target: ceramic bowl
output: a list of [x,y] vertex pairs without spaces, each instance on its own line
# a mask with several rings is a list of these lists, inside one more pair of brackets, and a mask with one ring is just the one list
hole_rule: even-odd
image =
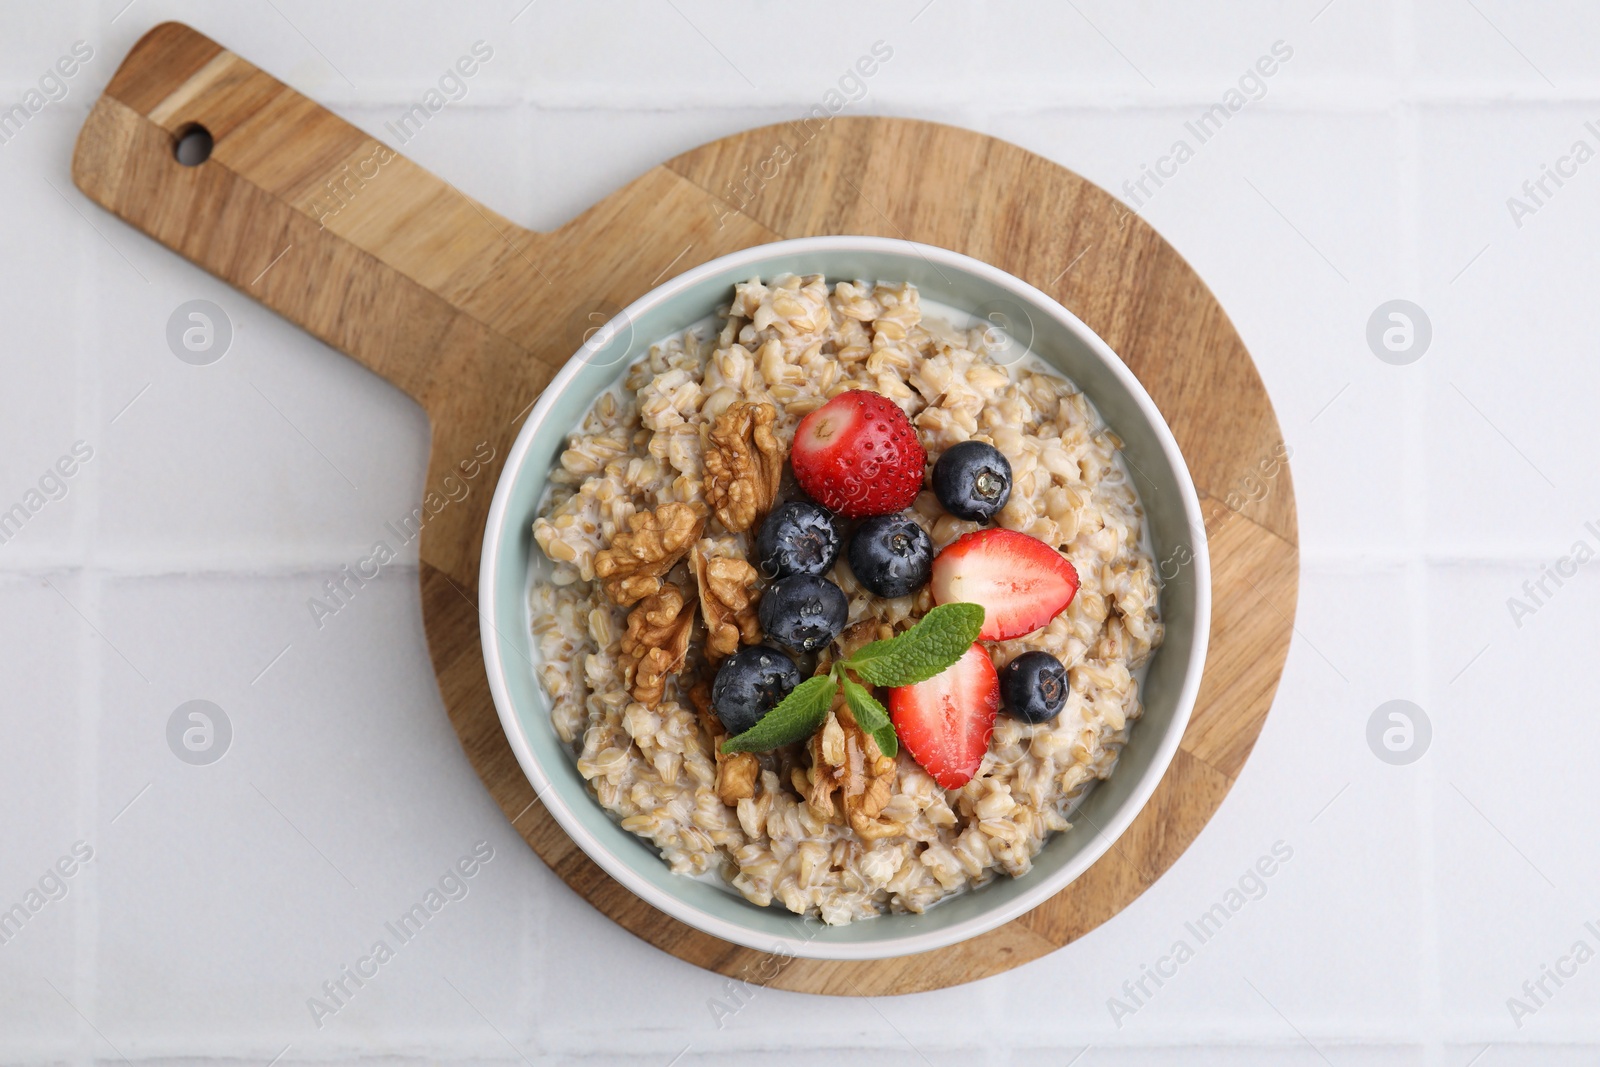
[[[1174,438],[1147,393],[1113,351],[1082,322],[1043,292],[991,266],[949,250],[887,238],[834,236],[792,240],[748,248],[698,266],[648,292],[599,330],[553,379],[527,418],[507,458],[493,498],[483,544],[480,596],[483,650],[492,693],[510,745],[547,810],[583,850],[611,876],[659,910],[703,932],[754,949],[808,958],[861,960],[899,956],[936,949],[984,933],[1038,906],[1088,869],[1127,828],[1152,795],[1178,747],[1198,691],[1206,651],[1210,613],[1210,580],[1203,522],[1196,492]],[[545,565],[530,530],[546,481],[569,434],[595,399],[653,344],[713,314],[729,301],[734,283],[787,272],[847,280],[905,280],[917,285],[925,299],[1003,326],[1011,344],[1041,357],[1077,382],[1125,445],[1125,457],[1140,494],[1163,586],[1160,608],[1166,625],[1165,641],[1150,663],[1142,694],[1144,709],[1111,777],[1090,789],[1071,830],[1050,838],[1025,877],[999,877],[983,888],[940,902],[923,914],[890,914],[833,928],[800,919],[780,906],[758,907],[715,880],[674,875],[648,842],[625,831],[599,806],[551,724],[548,701],[535,677],[528,590]]]

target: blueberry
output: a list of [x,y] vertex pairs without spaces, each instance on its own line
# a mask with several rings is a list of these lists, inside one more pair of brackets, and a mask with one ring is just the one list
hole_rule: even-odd
[[721,664],[713,684],[712,699],[714,710],[730,736],[736,736],[752,727],[802,681],[802,675],[794,660],[780,650],[764,645],[742,647]]
[[812,575],[795,575],[773,582],[762,595],[758,611],[761,627],[768,637],[797,652],[810,652],[826,646],[845,626],[848,610],[847,600],[841,589],[831,581]]
[[848,557],[852,571],[860,584],[876,595],[889,598],[903,596],[915,591],[928,582],[934,553],[930,537],[908,514],[903,513],[877,516],[864,520],[851,538]]
[[963,519],[986,523],[1004,507],[1009,498],[1012,484],[1012,469],[1006,457],[994,446],[978,441],[970,440],[955,445],[944,452],[934,466],[932,481],[934,491],[941,504],[949,513]]
[[824,508],[808,501],[789,501],[773,510],[763,524],[756,539],[756,550],[762,575],[770,579],[778,579],[797,574],[823,575],[833,566],[839,551],[839,537],[832,515]]
[[1069,689],[1066,670],[1058,659],[1043,651],[1028,651],[1013,659],[1000,673],[1001,695],[1004,708],[1012,717],[1028,723],[1043,723],[1053,720],[1064,707]]

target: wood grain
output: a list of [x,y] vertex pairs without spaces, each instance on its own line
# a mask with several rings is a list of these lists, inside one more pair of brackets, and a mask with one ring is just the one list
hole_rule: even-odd
[[[1238,775],[1270,708],[1292,631],[1298,562],[1294,493],[1286,463],[1261,480],[1258,466],[1282,447],[1281,434],[1257,371],[1222,309],[1197,275],[1144,221],[1079,176],[1020,148],[968,131],[913,120],[845,117],[772,126],[725,138],[655,167],[558,230],[538,235],[514,224],[183,24],[156,26],[132,50],[85,122],[73,161],[73,180],[93,201],[397,385],[424,406],[433,426],[428,488],[484,445],[503,458],[530,404],[580,343],[583,330],[672,274],[738,248],[787,237],[839,233],[897,236],[957,250],[987,261],[1053,294],[1103,337],[1136,373],[1172,425],[1205,502],[1214,574],[1213,636],[1200,701],[1174,764],[1129,832],[1089,872],[1041,907],[986,936],[922,956],[864,963],[794,960],[775,970],[763,956],[691,930],[639,901],[590,861],[537,803],[504,738],[488,690],[479,640],[475,580],[496,458],[471,495],[423,527],[420,602],[441,696],[466,753],[515,828],[574,891],[641,938],[699,966],[788,989],[847,995],[904,993],[967,982],[1043,956],[1108,920],[1162,875],[1198,835]],[[189,169],[174,161],[175,137],[198,122],[216,139],[210,161]]]

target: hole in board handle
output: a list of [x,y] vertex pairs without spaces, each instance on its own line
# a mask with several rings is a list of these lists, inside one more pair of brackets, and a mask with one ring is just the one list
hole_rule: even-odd
[[179,130],[174,149],[174,158],[182,165],[188,167],[198,166],[210,158],[214,143],[212,136],[204,126],[197,123],[191,123]]

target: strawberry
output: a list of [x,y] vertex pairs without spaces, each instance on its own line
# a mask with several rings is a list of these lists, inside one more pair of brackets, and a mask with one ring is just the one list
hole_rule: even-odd
[[1000,701],[999,676],[986,650],[975,642],[957,662],[928,680],[913,685],[890,688],[888,706],[891,720],[901,743],[942,788],[955,790],[968,782],[978,770],[987,751]]
[[850,389],[805,416],[798,425],[790,459],[800,487],[817,502],[832,511],[849,518],[897,513],[910,505],[922,487],[927,457],[908,418],[895,403],[879,393]]
[[1072,563],[1045,542],[1026,534],[998,527],[967,533],[942,550],[932,563],[931,588],[937,604],[964,602],[980,604],[986,610],[980,639],[1001,640],[1019,637],[1042,628],[1069,606],[1079,587],[1079,577]]

